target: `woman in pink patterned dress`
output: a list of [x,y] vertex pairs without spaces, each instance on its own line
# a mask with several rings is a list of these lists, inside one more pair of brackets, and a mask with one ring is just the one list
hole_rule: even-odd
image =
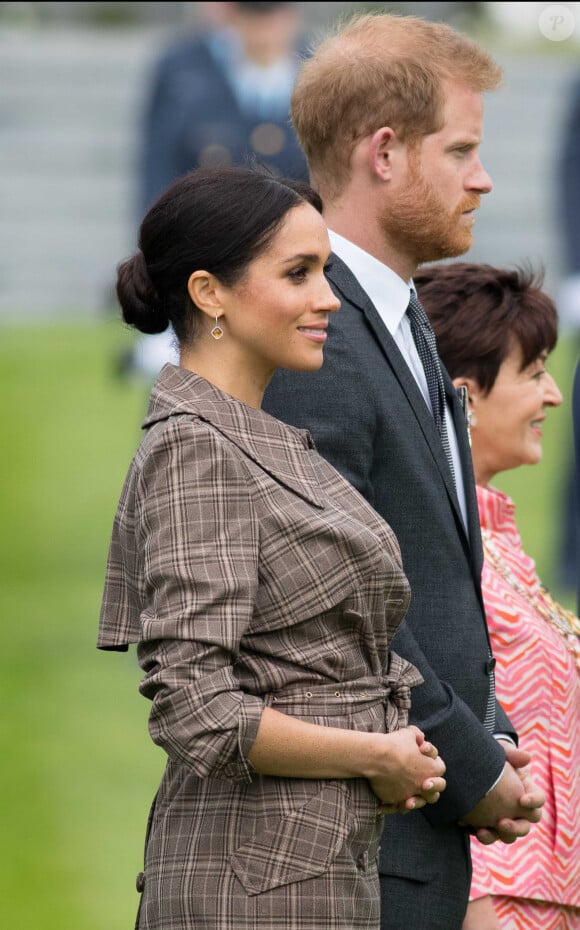
[[512,845],[497,843],[485,847],[472,838],[473,875],[471,897],[463,930],[580,930],[580,621],[553,600],[536,574],[534,561],[524,552],[515,520],[513,501],[490,484],[499,472],[541,461],[542,425],[548,408],[561,404],[562,396],[552,376],[546,370],[546,360],[557,339],[557,314],[552,300],[541,290],[541,280],[532,273],[461,262],[423,268],[415,278],[416,289],[436,332],[439,353],[457,388],[465,393],[484,549],[483,590],[496,667],[497,694],[519,734],[519,745],[532,754],[534,777],[547,796],[542,819],[527,837]]

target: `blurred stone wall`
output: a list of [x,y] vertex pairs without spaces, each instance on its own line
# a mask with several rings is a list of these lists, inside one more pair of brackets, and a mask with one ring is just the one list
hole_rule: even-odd
[[[70,23],[18,26],[2,17],[2,8],[19,4],[0,4],[0,320],[25,316],[102,313],[110,304],[116,264],[134,248],[137,225],[135,162],[143,95],[149,68],[176,25],[150,22],[130,27],[98,28]],[[484,161],[495,182],[495,192],[484,198],[476,222],[476,243],[468,258],[502,265],[527,260],[545,265],[547,288],[555,292],[562,271],[555,189],[559,144],[571,77],[580,66],[574,56],[538,53],[503,53],[495,55],[505,68],[505,86],[486,100]],[[124,6],[120,4],[58,4],[39,4],[52,8]],[[354,4],[316,4],[325,14]],[[178,19],[187,4],[164,4]],[[159,9],[160,4],[125,4]]]

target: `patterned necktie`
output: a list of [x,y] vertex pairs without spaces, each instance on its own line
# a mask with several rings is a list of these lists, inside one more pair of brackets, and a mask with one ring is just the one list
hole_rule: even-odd
[[455,480],[453,463],[445,419],[445,394],[443,378],[433,330],[424,309],[413,292],[411,292],[409,304],[406,311],[408,316],[415,345],[425,373],[434,420],[439,433],[453,479]]

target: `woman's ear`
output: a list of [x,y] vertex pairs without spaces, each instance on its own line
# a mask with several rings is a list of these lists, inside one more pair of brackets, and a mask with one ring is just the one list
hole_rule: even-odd
[[218,280],[210,273],[203,270],[199,270],[192,273],[188,280],[187,288],[189,296],[198,309],[212,319],[217,319],[223,312],[220,296],[220,286]]
[[466,414],[468,426],[470,430],[477,426],[476,411],[479,399],[482,395],[481,389],[475,379],[467,377],[458,377],[453,380],[453,384],[456,389],[463,387],[467,390],[467,407]]
[[453,379],[453,384],[456,389],[463,386],[467,389],[468,402],[472,407],[475,402],[476,404],[482,392],[475,379],[468,377],[457,377]]

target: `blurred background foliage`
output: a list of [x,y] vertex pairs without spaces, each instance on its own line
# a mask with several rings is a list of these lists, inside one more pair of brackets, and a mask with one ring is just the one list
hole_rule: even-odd
[[[195,14],[195,3],[0,3],[0,354],[0,419],[3,453],[0,459],[0,611],[6,632],[0,658],[4,758],[0,779],[3,813],[0,837],[0,909],[2,925],[13,930],[124,930],[133,925],[138,897],[133,883],[141,865],[146,816],[165,761],[147,735],[148,704],[137,692],[139,674],[134,654],[101,654],[95,646],[100,599],[111,523],[127,466],[138,442],[148,394],[146,383],[118,378],[115,361],[134,338],[118,321],[110,292],[116,264],[132,247],[136,228],[132,199],[134,145],[143,74],[167,33]],[[497,188],[478,216],[472,260],[511,263],[527,258],[546,265],[549,288],[556,295],[561,269],[553,184],[567,80],[575,72],[578,44],[542,41],[533,19],[545,4],[517,4],[521,24],[527,13],[530,29],[514,31],[498,18],[497,3],[411,3],[389,4],[313,3],[304,6],[314,28],[353,8],[380,8],[446,20],[480,38],[506,62],[506,89],[489,102],[484,154]],[[567,473],[571,454],[570,386],[580,341],[577,332],[565,329],[548,364],[567,400],[545,420],[543,463],[500,476],[496,484],[514,497],[525,547],[536,560],[543,579],[568,606],[575,606],[575,592],[563,581],[560,558]]]

